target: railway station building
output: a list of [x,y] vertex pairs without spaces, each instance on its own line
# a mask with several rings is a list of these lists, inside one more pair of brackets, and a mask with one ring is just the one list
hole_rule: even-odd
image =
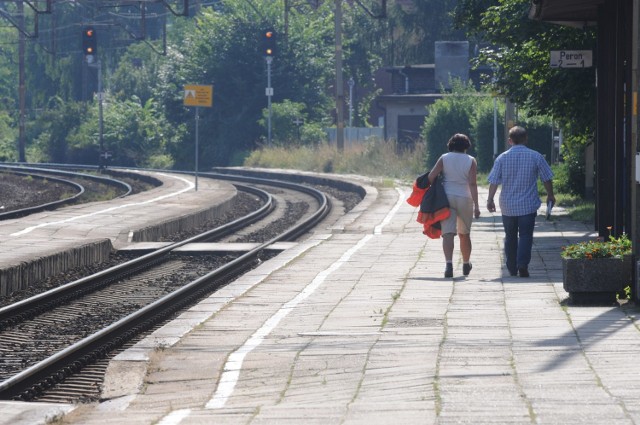
[[420,137],[420,131],[428,112],[427,107],[443,97],[443,92],[452,88],[452,79],[456,79],[466,82],[471,81],[479,86],[480,74],[490,75],[492,70],[488,67],[470,69],[470,47],[468,41],[439,41],[434,44],[435,64],[417,64],[387,67],[380,70],[376,75],[376,86],[382,89],[382,93],[376,97],[372,110],[373,116],[369,120],[373,122],[382,121],[385,140],[395,139],[400,146],[412,146]]

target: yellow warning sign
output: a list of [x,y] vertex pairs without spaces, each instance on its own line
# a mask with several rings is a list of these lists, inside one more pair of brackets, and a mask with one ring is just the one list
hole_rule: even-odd
[[212,106],[213,90],[213,86],[209,85],[184,85],[184,106],[193,106],[210,107]]

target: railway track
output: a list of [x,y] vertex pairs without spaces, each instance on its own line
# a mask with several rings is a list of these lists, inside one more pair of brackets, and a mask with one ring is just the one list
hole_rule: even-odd
[[[286,181],[239,175],[209,173],[205,177],[229,180],[241,190],[262,198],[264,203],[260,209],[244,217],[100,272],[0,309],[0,385],[0,399],[69,401],[69,385],[73,388],[73,402],[94,396],[99,383],[83,374],[77,375],[81,370],[90,370],[94,376],[100,360],[107,358],[134,338],[233,279],[241,273],[273,255],[272,246],[281,241],[292,241],[309,231],[329,213],[330,203],[325,193],[311,187]],[[190,256],[176,253],[179,248],[192,243],[218,240],[233,235],[273,213],[277,202],[287,204],[288,208],[280,208],[279,218],[269,220],[263,226],[267,230],[260,241],[251,250],[232,256]],[[295,192],[304,194],[316,208],[310,212],[305,208],[292,208],[297,202],[286,201],[287,196],[276,202],[273,195],[255,186],[276,187],[283,193]],[[256,239],[250,231],[228,240]],[[74,375],[83,377],[70,380],[74,384],[61,384]],[[296,222],[282,231],[282,222]],[[288,217],[290,210],[298,210],[294,218]]]
[[[77,171],[58,170],[33,166],[0,164],[0,172],[7,174],[28,178],[37,179],[43,182],[53,183],[68,189],[61,189],[60,198],[42,201],[39,196],[35,199],[20,200],[30,205],[22,206],[5,211],[0,211],[0,221],[24,216],[42,211],[54,209],[77,202],[86,192],[85,186],[87,181],[116,188],[121,193],[114,197],[125,197],[133,192],[132,186],[121,179],[105,175],[95,175]],[[28,193],[21,193],[25,197]]]

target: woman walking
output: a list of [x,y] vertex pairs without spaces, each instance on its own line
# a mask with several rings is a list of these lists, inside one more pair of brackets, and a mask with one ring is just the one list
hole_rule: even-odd
[[470,139],[466,135],[458,133],[453,135],[449,140],[447,144],[449,152],[440,157],[428,176],[430,183],[434,182],[438,176],[442,175],[444,188],[448,199],[451,215],[441,222],[443,241],[443,248],[446,264],[444,278],[453,278],[453,267],[452,260],[454,248],[454,238],[457,233],[460,240],[460,250],[463,262],[463,275],[468,276],[472,268],[470,257],[472,249],[470,234],[473,217],[477,218],[481,215],[478,203],[477,176],[477,164],[476,159],[466,153],[471,146]]

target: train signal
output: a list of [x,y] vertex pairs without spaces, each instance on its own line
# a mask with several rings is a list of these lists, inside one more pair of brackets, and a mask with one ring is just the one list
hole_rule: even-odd
[[275,56],[276,46],[276,32],[272,29],[268,29],[263,32],[263,52],[267,57],[271,57]]
[[93,55],[97,55],[97,40],[95,28],[91,27],[84,27],[82,31],[82,49],[85,56]]

